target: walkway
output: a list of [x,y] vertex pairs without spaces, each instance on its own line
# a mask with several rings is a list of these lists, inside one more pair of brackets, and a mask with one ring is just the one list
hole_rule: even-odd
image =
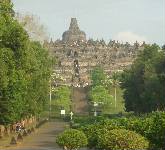
[[[32,135],[27,136],[21,144],[15,147],[7,148],[6,150],[39,150],[61,150],[57,145],[55,141],[57,135],[65,129],[68,125],[65,123],[61,121],[53,121],[51,122],[45,123],[44,125],[39,128],[36,132],[31,134]],[[4,148],[3,150],[5,150]]]

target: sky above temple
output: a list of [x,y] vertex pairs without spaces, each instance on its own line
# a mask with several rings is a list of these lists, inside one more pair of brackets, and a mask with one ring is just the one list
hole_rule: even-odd
[[44,25],[46,28],[50,38],[57,39],[61,39],[62,33],[68,29],[69,27],[71,17],[76,17],[80,28],[82,30],[87,34],[87,38],[100,39],[104,38],[107,42],[111,39],[118,40],[124,42],[129,41],[127,42],[141,41],[145,41],[148,43],[156,43],[162,46],[165,42],[165,0],[12,0],[14,4],[14,8],[16,12],[26,14],[26,13],[35,15],[40,18],[40,23]]

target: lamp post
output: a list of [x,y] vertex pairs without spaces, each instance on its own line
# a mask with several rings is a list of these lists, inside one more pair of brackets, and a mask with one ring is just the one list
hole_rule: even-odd
[[115,110],[117,106],[117,86],[119,86],[120,82],[118,81],[117,72],[115,71],[113,75],[111,77],[108,76],[109,79],[110,77],[109,81],[113,86],[114,88],[114,96],[115,106]]
[[116,83],[114,86],[115,90],[115,109],[116,107],[116,101],[117,97],[116,92],[116,85],[117,87]]
[[49,120],[50,122],[52,108],[51,105],[52,107],[52,90],[53,92],[52,87],[52,78],[54,82],[54,78],[56,75],[57,74],[53,73],[50,78],[49,92]]
[[50,122],[51,114],[51,107],[52,95],[52,90],[51,81],[50,79],[50,83],[49,96],[49,120]]

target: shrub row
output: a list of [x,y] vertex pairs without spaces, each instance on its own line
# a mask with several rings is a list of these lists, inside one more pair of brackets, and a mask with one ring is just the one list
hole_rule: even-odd
[[[100,134],[98,134],[96,146],[97,149],[111,150],[116,149],[145,149],[149,148],[149,142],[143,137],[139,134],[135,133],[135,132],[124,129],[116,129],[104,132],[103,132]],[[74,129],[69,129],[67,130],[66,130],[61,134],[58,136],[56,140],[57,144],[65,149],[71,150],[73,149],[77,149],[86,146],[88,141],[86,135],[81,131]]]
[[[165,142],[165,112],[155,112],[148,115],[139,117],[121,118],[116,119],[106,120],[100,122],[96,124],[83,126],[79,128],[86,134],[86,135],[88,139],[88,146],[92,148],[96,146],[97,148],[99,137],[101,136],[107,136],[108,132],[110,136],[111,129],[112,130],[119,129],[124,129],[136,132],[136,133],[140,134],[149,140],[150,144],[150,148],[155,148],[153,149],[160,148],[164,148]],[[121,132],[117,133],[120,134],[120,133]]]

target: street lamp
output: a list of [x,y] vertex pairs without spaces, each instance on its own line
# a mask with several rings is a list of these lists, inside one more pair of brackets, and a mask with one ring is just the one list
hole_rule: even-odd
[[49,120],[50,122],[51,112],[51,107],[52,95],[52,91],[51,87],[52,89],[51,83],[51,79],[50,82],[50,87],[49,91],[50,89],[49,94]]
[[52,89],[52,78],[54,81],[54,78],[56,75],[54,72],[51,76],[50,80],[49,91],[49,120],[50,122],[52,107],[51,109],[52,97],[52,91],[55,91],[53,90]]
[[111,84],[112,84],[114,88],[114,92],[115,106],[115,110],[117,106],[117,86],[119,86],[120,82],[118,80],[116,72],[117,74],[116,70],[113,75],[110,77],[108,76],[109,79],[108,79]]

